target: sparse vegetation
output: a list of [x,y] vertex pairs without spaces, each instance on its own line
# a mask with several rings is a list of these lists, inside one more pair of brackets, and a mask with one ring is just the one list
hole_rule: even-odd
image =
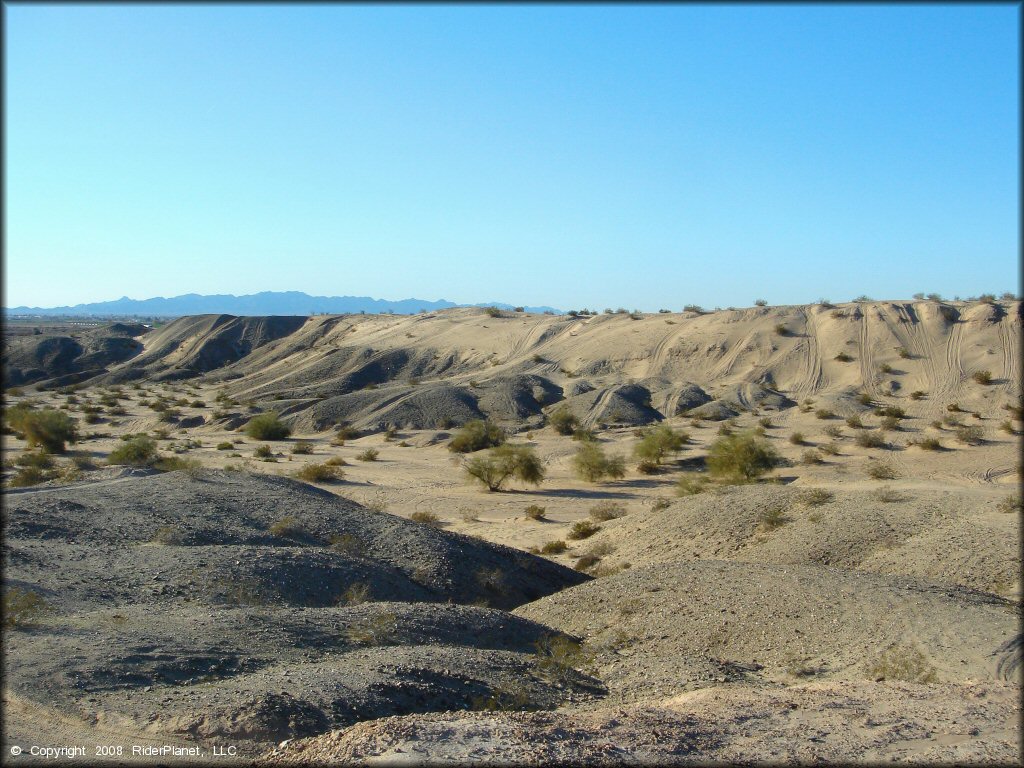
[[107,460],[110,465],[148,466],[156,460],[157,454],[157,445],[151,438],[144,436],[137,436],[123,443],[112,450]]
[[830,502],[834,499],[834,493],[822,488],[808,488],[800,494],[799,501],[808,506],[818,506]]
[[344,475],[343,471],[336,466],[325,463],[310,463],[301,468],[296,474],[296,478],[309,482],[327,483],[336,481],[342,479]]
[[[846,352],[839,352],[833,359],[837,361],[844,362],[851,362],[854,358]],[[846,316],[842,313],[839,313],[840,316]]]
[[701,493],[706,489],[709,482],[707,478],[703,476],[691,477],[683,474],[678,480],[676,484],[675,491],[677,495],[682,496],[695,495]]
[[611,501],[600,502],[589,510],[589,514],[592,519],[598,522],[608,521],[622,516],[626,514],[625,508],[621,505]]
[[579,422],[577,418],[567,406],[563,404],[553,411],[548,417],[548,422],[559,435],[572,435],[579,426]]
[[10,586],[3,590],[3,625],[5,629],[24,629],[34,626],[38,621],[49,609],[49,605],[40,594],[34,591],[15,586]]
[[424,524],[433,525],[438,523],[441,519],[436,514],[428,510],[419,510],[414,512],[410,516],[411,520]]
[[887,444],[883,437],[878,432],[862,431],[856,436],[855,441],[857,446],[865,448],[886,448]]
[[271,446],[268,443],[255,447],[253,454],[254,457],[264,459],[272,457],[273,453]]
[[789,442],[794,445],[798,445],[798,446],[806,444],[804,434],[798,431],[794,431],[789,437]]
[[1005,514],[1022,513],[1022,498],[1020,493],[1016,493],[1001,500],[997,506],[997,511]]
[[567,534],[567,538],[575,540],[585,539],[601,530],[600,526],[595,525],[594,523],[588,520],[583,520],[575,523]]
[[268,527],[268,531],[273,535],[282,538],[296,538],[306,535],[306,531],[295,517],[289,515],[281,518]]
[[992,383],[993,379],[992,373],[988,370],[977,370],[972,375],[973,382],[983,385],[988,385]]
[[491,449],[486,455],[472,457],[465,463],[465,471],[470,477],[483,483],[490,492],[499,491],[505,482],[513,477],[530,484],[539,485],[545,477],[545,466],[532,447],[524,445],[509,445],[505,444]]
[[888,480],[895,479],[899,476],[896,470],[889,462],[870,462],[867,471],[868,476],[877,480]]
[[619,479],[625,476],[625,459],[619,455],[606,455],[601,447],[595,442],[582,442],[573,458],[572,463],[575,472],[580,478],[590,482],[598,482],[606,478]]
[[314,446],[312,442],[308,441],[300,440],[293,445],[291,451],[292,454],[305,455],[311,455],[314,451]]
[[749,481],[765,473],[777,465],[779,458],[777,453],[771,446],[751,435],[738,434],[720,438],[711,445],[706,462],[711,475],[718,478],[743,481]]
[[984,431],[980,426],[974,425],[959,425],[955,432],[955,437],[957,441],[968,445],[981,445],[984,441]]
[[567,545],[565,541],[561,540],[554,540],[548,542],[541,546],[540,551],[541,554],[559,554],[565,552],[567,549]]
[[380,453],[378,449],[373,448],[369,448],[356,455],[357,460],[365,462],[372,462],[377,461]]
[[685,432],[677,432],[667,425],[663,424],[642,431],[641,441],[634,446],[634,455],[643,462],[647,462],[659,466],[668,455],[678,453],[689,440],[689,435]]
[[249,420],[244,429],[246,435],[255,440],[262,440],[277,441],[286,439],[291,433],[291,429],[279,419],[276,413],[271,412],[258,415]]
[[470,453],[489,448],[497,447],[505,443],[507,438],[504,430],[489,421],[477,420],[470,420],[452,438],[448,446],[449,451],[460,453]]
[[30,447],[38,447],[50,453],[64,453],[67,443],[76,443],[79,437],[75,420],[57,409],[35,409],[30,405],[20,403],[6,410],[7,421],[11,428],[22,435]]
[[918,648],[894,645],[885,650],[867,669],[867,674],[869,678],[876,681],[891,680],[900,680],[917,683],[933,683],[937,681],[936,671],[927,661],[926,657]]
[[540,521],[546,519],[546,508],[535,504],[530,504],[524,511],[525,515],[530,519]]
[[545,635],[535,643],[536,653],[535,665],[540,675],[546,679],[563,684],[568,683],[575,675],[577,670],[590,668],[594,660],[593,655],[583,650],[581,642],[564,635]]

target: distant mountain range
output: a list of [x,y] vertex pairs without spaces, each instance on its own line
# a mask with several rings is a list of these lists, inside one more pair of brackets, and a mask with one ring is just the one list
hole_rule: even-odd
[[[394,301],[352,296],[311,296],[303,292],[292,291],[280,292],[268,291],[239,297],[231,294],[211,295],[187,294],[169,298],[159,297],[137,300],[126,297],[112,301],[44,308],[22,306],[3,309],[6,315],[147,316],[167,317],[203,314],[262,315],[292,315],[370,313],[414,314],[423,310],[429,311],[464,306],[494,306],[500,309],[514,309],[513,305],[500,303],[458,304],[444,300],[432,301],[413,298]],[[550,307],[523,307],[528,312],[551,312],[562,315],[561,310]]]

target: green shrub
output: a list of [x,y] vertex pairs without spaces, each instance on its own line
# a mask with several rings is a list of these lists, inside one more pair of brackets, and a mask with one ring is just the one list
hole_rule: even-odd
[[107,460],[110,465],[149,466],[157,459],[156,444],[150,437],[139,436],[123,443],[110,452]]
[[252,418],[246,425],[244,429],[245,434],[252,439],[276,441],[286,439],[291,433],[291,429],[278,418],[277,414],[272,412],[258,415]]
[[978,445],[984,443],[984,431],[980,426],[974,425],[960,425],[955,432],[955,437],[959,442],[970,445]]
[[377,461],[380,451],[374,448],[369,448],[358,454],[355,459],[366,462],[372,462]]
[[816,450],[809,450],[802,453],[801,462],[806,465],[814,465],[823,464],[824,460],[821,454]]
[[601,522],[619,518],[626,514],[626,509],[621,505],[610,501],[606,501],[593,506],[589,511],[590,517],[597,522]]
[[897,350],[899,357],[903,359],[910,359],[914,356],[904,347],[899,347]]
[[749,481],[767,472],[778,463],[779,457],[776,451],[766,443],[749,434],[738,434],[720,438],[711,445],[706,462],[711,476],[730,479]]
[[281,518],[268,527],[268,531],[273,535],[282,538],[293,538],[305,535],[306,531],[294,516],[289,515]]
[[498,318],[502,317],[501,311],[495,307],[491,306],[485,308],[485,312],[488,317],[494,318]]
[[200,461],[196,459],[189,459],[176,456],[165,456],[157,459],[152,465],[155,469],[165,472],[176,471],[185,471],[193,475],[203,468]]
[[22,467],[33,467],[39,469],[51,469],[54,465],[53,459],[47,453],[35,453],[27,452],[17,457],[14,461],[15,465]]
[[979,370],[972,373],[972,378],[977,384],[987,385],[991,384],[993,377],[991,372],[987,370]]
[[559,554],[566,551],[567,545],[565,541],[559,540],[555,540],[545,543],[540,549],[541,554]]
[[938,451],[942,449],[940,441],[935,438],[922,438],[915,441],[911,441],[908,445],[915,445],[923,450],[932,451]]
[[234,447],[234,443],[227,441],[218,444],[216,447],[217,450],[232,450]]
[[584,539],[597,533],[601,528],[588,520],[583,520],[575,523],[571,528],[567,536],[568,539],[579,540]]
[[834,360],[842,362],[851,362],[854,358],[845,352],[839,352],[834,358]]
[[804,435],[800,431],[796,431],[791,434],[789,438],[789,442],[794,445],[804,445],[806,442]]
[[532,447],[521,445],[502,445],[492,449],[485,455],[472,457],[465,463],[465,470],[468,476],[483,483],[489,491],[499,491],[504,483],[512,477],[531,484],[539,485],[545,477],[545,466]]
[[900,430],[900,420],[893,416],[885,416],[880,420],[879,429],[882,431],[896,431]]
[[867,473],[871,478],[879,480],[888,479],[896,479],[898,476],[896,469],[890,464],[883,462],[873,462],[868,466]]
[[572,435],[579,426],[578,419],[567,406],[563,404],[553,411],[548,417],[548,422],[559,435]]
[[790,334],[790,330],[783,324],[777,324],[774,328],[775,333],[780,336],[787,336]]
[[296,474],[296,478],[309,482],[327,483],[342,479],[344,475],[343,471],[336,467],[325,463],[313,463],[303,466]]
[[579,447],[572,460],[573,468],[579,477],[590,482],[598,482],[605,478],[619,479],[625,476],[625,459],[619,455],[607,456],[599,445],[595,442],[584,442]]
[[634,447],[634,454],[639,460],[659,465],[670,454],[678,453],[689,440],[689,435],[685,432],[677,432],[667,425],[662,424],[642,431],[642,439]]
[[39,468],[30,466],[21,468],[11,479],[8,483],[9,487],[15,488],[32,486],[53,478],[53,475]]
[[592,429],[578,428],[572,432],[572,439],[576,441],[596,442],[597,436]]
[[469,453],[489,448],[497,447],[505,443],[507,437],[505,431],[496,425],[488,421],[478,420],[473,420],[466,423],[453,437],[448,446],[449,451],[460,453]]
[[524,511],[527,517],[534,520],[544,520],[546,517],[546,508],[535,504],[530,504]]
[[35,591],[14,586],[3,589],[3,626],[7,629],[20,629],[33,626],[44,613],[49,610],[49,606],[42,596]]
[[271,446],[267,444],[263,444],[255,448],[253,453],[254,457],[259,458],[268,458],[272,457],[273,453]]
[[536,667],[541,677],[563,685],[568,683],[575,677],[577,669],[588,669],[593,663],[594,659],[593,655],[583,650],[580,642],[564,635],[546,635],[536,642]]
[[885,448],[887,444],[882,436],[875,432],[864,431],[858,434],[855,439],[857,445],[864,448]]
[[292,454],[307,455],[314,453],[314,446],[312,442],[308,441],[300,440],[293,445],[291,451]]
[[45,409],[37,410],[22,403],[7,410],[7,419],[11,427],[22,434],[29,446],[41,448],[50,453],[64,453],[67,443],[74,443],[79,439],[75,420],[56,409]]

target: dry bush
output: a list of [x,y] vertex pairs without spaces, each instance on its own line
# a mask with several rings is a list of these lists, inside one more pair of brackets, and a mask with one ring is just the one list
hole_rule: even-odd
[[350,606],[362,604],[372,600],[372,591],[370,585],[362,582],[355,582],[348,587],[338,600],[340,604]]
[[816,449],[822,454],[832,456],[840,455],[839,446],[834,442],[820,444]]
[[331,548],[339,553],[351,556],[358,556],[364,553],[366,545],[359,537],[351,534],[336,534],[329,537],[329,543]]
[[808,506],[818,506],[825,503],[831,502],[834,498],[834,493],[825,489],[819,488],[808,488],[800,494],[798,498],[800,502]]
[[977,384],[988,385],[992,383],[993,377],[991,371],[987,370],[979,370],[972,373],[972,378]]
[[344,473],[336,466],[331,465],[326,463],[311,463],[306,465],[296,472],[295,476],[299,479],[309,482],[327,483],[339,480],[344,477]]
[[573,540],[579,540],[587,538],[597,533],[601,528],[590,521],[586,520],[575,522],[566,537]]
[[887,447],[887,444],[881,435],[875,432],[865,432],[859,432],[855,439],[855,443],[860,447],[867,448],[882,448]]
[[882,487],[871,492],[871,497],[876,500],[885,503],[898,503],[906,500],[906,498],[896,491],[888,487]]
[[547,634],[535,643],[536,652],[535,665],[542,678],[562,684],[568,684],[576,675],[576,671],[589,669],[594,664],[594,655],[584,650],[580,642],[568,636]]
[[922,438],[917,440],[911,440],[907,445],[916,446],[927,451],[938,451],[942,449],[940,441],[935,438]]
[[837,425],[829,425],[824,428],[824,434],[830,437],[837,438],[843,437],[842,428]]
[[848,427],[858,429],[863,428],[863,424],[861,418],[856,415],[845,418],[845,422]]
[[138,436],[129,440],[112,450],[107,459],[108,464],[115,465],[140,466],[149,466],[157,459],[157,450],[156,443],[150,438],[143,436]]
[[8,629],[24,629],[35,625],[41,616],[49,610],[49,605],[40,594],[34,591],[15,586],[11,586],[3,590],[3,628]]
[[820,452],[814,449],[803,452],[801,459],[801,463],[808,465],[816,465],[823,464],[824,460]]
[[1022,498],[1020,493],[1016,493],[1001,500],[997,506],[997,511],[1005,514],[1018,513],[1022,512]]
[[703,476],[699,476],[695,478],[684,475],[679,478],[676,484],[675,491],[677,495],[682,496],[695,495],[701,493],[706,490],[710,480]]
[[783,507],[779,506],[773,506],[762,511],[758,517],[758,529],[762,531],[769,531],[774,530],[790,522],[790,518],[786,515]]
[[390,612],[367,618],[349,627],[346,631],[346,638],[355,644],[375,646],[387,644],[396,637],[398,628],[397,617],[394,613]]
[[626,509],[620,504],[610,501],[604,501],[590,508],[589,513],[590,517],[597,522],[602,522],[618,518],[626,514]]
[[928,663],[923,653],[918,648],[892,645],[867,667],[868,678],[876,681],[891,680],[900,680],[917,683],[932,683],[937,682],[936,670]]
[[434,525],[439,523],[440,519],[438,515],[428,510],[420,510],[410,514],[410,519],[417,522],[429,525]]
[[535,504],[530,504],[524,511],[526,516],[530,519],[539,521],[546,519],[546,508]]
[[978,445],[984,443],[984,431],[980,426],[974,425],[960,425],[955,432],[955,438],[960,442],[969,445]]
[[553,540],[542,545],[540,549],[540,553],[545,554],[559,554],[566,551],[568,547],[565,541],[559,540]]
[[301,440],[292,445],[291,454],[309,455],[314,452],[314,446],[312,442],[303,440]]
[[886,462],[871,462],[868,467],[867,472],[868,476],[874,479],[880,480],[887,479],[895,479],[899,476],[895,468],[890,464]]
[[285,516],[270,525],[267,529],[272,535],[283,538],[293,538],[305,535],[305,530],[294,516]]

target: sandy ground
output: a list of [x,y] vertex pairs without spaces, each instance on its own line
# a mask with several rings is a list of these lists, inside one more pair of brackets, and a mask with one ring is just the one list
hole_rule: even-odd
[[[70,453],[100,464],[125,434],[167,429],[160,452],[198,460],[202,466],[290,476],[307,463],[344,458],[344,480],[317,486],[339,496],[403,518],[432,513],[438,528],[529,551],[562,539],[569,547],[548,559],[573,568],[584,554],[597,553],[599,578],[516,610],[578,636],[596,653],[596,674],[608,684],[610,699],[544,713],[478,713],[411,715],[374,721],[278,750],[274,759],[534,762],[580,759],[587,762],[946,761],[1009,763],[1019,757],[1019,688],[1020,512],[1006,503],[1020,487],[1020,437],[1021,424],[1005,408],[1019,397],[1019,304],[996,318],[988,305],[960,307],[960,323],[946,324],[934,302],[839,307],[768,308],[699,315],[499,318],[467,310],[408,318],[350,318],[326,328],[314,317],[293,337],[261,347],[263,357],[236,381],[122,383],[124,415],[105,416]],[[638,439],[632,426],[596,428],[601,448],[627,457],[629,472],[622,480],[590,484],[573,476],[570,462],[579,444],[528,418],[512,441],[533,446],[548,466],[540,487],[513,485],[495,494],[469,482],[446,442],[455,429],[398,429],[390,438],[378,432],[335,445],[332,431],[301,430],[273,446],[275,462],[256,459],[256,442],[220,422],[181,429],[161,421],[138,400],[161,394],[205,405],[178,405],[183,417],[210,416],[218,392],[228,389],[240,400],[296,388],[343,341],[384,350],[410,345],[418,353],[459,358],[449,380],[461,384],[529,363],[567,390],[584,378],[599,389],[634,380],[648,381],[655,407],[671,410],[669,386],[659,391],[652,380],[695,381],[714,398],[749,381],[767,382],[798,405],[781,409],[751,406],[734,417],[735,429],[752,428],[768,417],[764,438],[787,460],[762,483],[679,497],[674,490],[680,476],[694,477],[723,423],[670,415],[666,423],[689,434],[688,444],[659,474],[640,474],[631,453]],[[19,696],[5,710],[5,747],[36,735],[67,743],[99,729]],[[889,646],[920,653],[935,682],[875,681],[870,666]],[[569,530],[600,506],[617,508],[595,536],[573,542]],[[897,405],[907,413],[898,430],[881,431],[877,405]],[[63,486],[121,481],[119,468],[98,468]],[[961,443],[949,418],[984,430],[981,444]],[[5,480],[25,443],[4,435]],[[29,391],[18,397],[59,408],[66,394]],[[862,431],[883,434],[888,447],[865,449],[854,442]],[[195,354],[196,340],[177,343],[171,362]],[[100,387],[77,391],[79,401],[99,402]],[[984,366],[995,376],[988,387],[970,377]],[[943,450],[927,451],[910,442],[935,437]],[[869,392],[872,406],[858,407],[849,392]],[[131,734],[108,731],[110,743],[129,743]],[[530,504],[545,508],[543,521],[526,517]],[[765,526],[768,509],[781,514],[781,525]],[[311,443],[312,454],[291,453],[298,441]],[[892,469],[888,479],[871,476],[876,464]],[[827,491],[828,499],[807,502],[809,490]],[[849,427],[844,418],[857,412],[864,427]],[[370,447],[380,452],[374,462],[357,458]],[[660,729],[679,738],[651,740]],[[685,616],[700,620],[680,631]],[[833,359],[848,349],[852,362]],[[810,450],[822,463],[805,462]]]

